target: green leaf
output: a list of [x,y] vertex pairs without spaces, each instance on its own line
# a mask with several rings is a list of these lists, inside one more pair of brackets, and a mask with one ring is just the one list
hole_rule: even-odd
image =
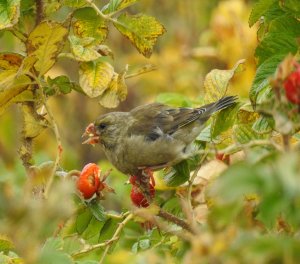
[[153,17],[140,14],[131,16],[126,13],[123,13],[118,17],[116,22],[114,22],[114,26],[118,29],[120,33],[130,40],[131,43],[136,47],[138,51],[146,57],[149,58],[153,52],[153,48],[157,40],[157,38],[165,32],[165,28]]
[[175,165],[171,168],[169,172],[167,172],[164,176],[164,180],[167,185],[173,187],[178,186],[182,184],[188,180],[190,176],[190,171],[189,167],[188,160],[185,160]]
[[13,243],[7,236],[3,235],[0,234],[0,252],[3,251],[5,252],[13,249],[14,247]]
[[59,91],[64,94],[67,94],[71,92],[73,88],[74,89],[77,89],[75,88],[76,84],[70,81],[68,77],[69,76],[61,75],[63,76],[58,76],[53,79],[52,80],[49,76],[47,79],[47,83],[51,86],[52,89]]
[[156,98],[156,102],[157,102],[165,104],[176,107],[190,107],[192,106],[192,102],[191,101],[188,97],[178,93],[160,93]]
[[68,254],[62,252],[63,246],[63,242],[62,238],[56,237],[58,238],[48,238],[43,247],[41,253],[38,263],[49,264],[54,264],[52,263],[61,264],[72,264],[73,262],[71,258]]
[[102,228],[100,232],[100,233],[98,241],[100,243],[105,241],[111,239],[116,230],[117,226],[118,226],[119,220],[115,219],[109,218],[105,223]]
[[92,211],[88,209],[90,208],[84,208],[84,210],[79,213],[76,219],[76,229],[79,234],[82,234],[86,229],[91,221],[93,217]]
[[69,31],[60,24],[55,22],[46,21],[41,23],[31,32],[29,36],[26,44],[27,50],[29,55],[34,56],[38,59],[34,65],[34,66],[41,76],[44,74],[55,64],[57,55],[59,54],[63,47],[66,36]]
[[105,223],[104,221],[102,222],[100,222],[94,217],[93,216],[87,227],[81,235],[82,238],[86,240],[91,244],[94,244],[98,242],[99,235],[101,230]]
[[79,38],[75,36],[69,36],[70,47],[73,54],[78,61],[90,61],[95,60],[101,57],[101,56],[102,55],[97,52],[97,47],[91,43],[95,42],[94,41],[94,38]]
[[108,62],[104,62],[97,60],[98,61],[84,62],[80,64],[79,76],[79,83],[83,90],[88,96],[92,98],[97,97],[104,93],[104,92],[109,86],[114,75],[114,70],[112,66]]
[[265,116],[261,115],[254,123],[252,126],[252,128],[256,133],[263,134],[270,133],[273,129],[275,125],[273,117]]
[[79,8],[84,6],[88,3],[84,0],[63,0],[63,5],[64,5],[74,8]]
[[126,73],[125,69],[122,73],[118,74],[114,74],[110,83],[109,86],[100,97],[99,102],[102,106],[109,108],[114,108],[118,106],[120,102],[125,100],[127,95],[127,88],[124,77]]
[[108,32],[107,22],[102,18],[98,15],[94,9],[90,7],[84,7],[86,8],[82,8],[75,11],[73,16],[74,20],[72,23],[73,33],[79,38],[92,38],[93,40],[93,44],[100,44],[104,42],[107,36]]
[[251,12],[249,19],[249,25],[251,28],[254,24],[256,22],[268,11],[273,4],[277,2],[277,0],[259,0],[254,6]]
[[6,1],[8,0],[0,0],[0,30],[14,26],[18,21],[20,13],[20,0],[12,0]]
[[210,72],[206,75],[204,83],[205,95],[205,100],[207,103],[216,101],[225,95],[230,81],[236,72],[240,72],[243,68],[243,63],[244,65],[245,60],[239,60],[231,70],[221,70],[215,69]]
[[289,12],[293,13],[296,18],[300,18],[300,4],[298,0],[284,0],[286,1],[282,1],[281,4],[283,9],[288,11]]
[[262,91],[268,86],[270,82],[269,79],[275,72],[277,68],[277,67],[282,60],[283,59],[283,55],[278,55],[270,58],[264,61],[258,68],[251,87],[249,96],[252,104],[255,105],[259,94]]
[[110,2],[101,10],[104,11],[106,12],[104,13],[112,13],[118,11],[119,11],[128,7],[134,4],[140,0],[110,0]]
[[90,209],[93,215],[98,221],[102,222],[106,220],[105,210],[104,209],[102,205],[95,199],[94,198],[91,202],[87,203],[88,208]]

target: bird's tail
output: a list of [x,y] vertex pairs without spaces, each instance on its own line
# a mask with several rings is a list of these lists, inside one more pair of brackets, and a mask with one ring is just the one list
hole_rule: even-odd
[[237,103],[238,96],[226,96],[224,97],[223,97],[219,100],[215,102],[201,107],[200,109],[205,109],[205,115],[209,116],[213,114],[215,112],[222,110],[231,106]]

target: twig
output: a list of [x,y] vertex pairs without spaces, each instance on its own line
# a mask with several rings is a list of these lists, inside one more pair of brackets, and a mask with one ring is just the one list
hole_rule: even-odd
[[36,6],[36,25],[37,25],[43,20],[44,16],[44,5],[43,0],[35,0]]
[[[130,213],[119,225],[115,232],[113,236],[109,241],[117,241],[119,239],[119,235],[126,224],[133,218],[133,214]],[[99,264],[102,264],[105,258],[111,247],[112,243],[109,243],[106,247],[101,258],[99,262]]]
[[108,246],[118,239],[118,237],[113,238],[102,243],[96,244],[88,247],[78,252],[76,252],[70,255],[74,258],[75,258],[83,254],[88,253],[93,250]]
[[183,220],[161,209],[160,209],[157,215],[163,218],[168,221],[173,223],[179,226],[193,234],[195,234],[194,230],[192,229],[190,225]]
[[142,74],[157,70],[156,66],[149,64],[151,65],[146,65],[140,69],[136,72],[131,74],[125,75],[125,79],[128,79]]
[[16,37],[21,41],[24,43],[27,41],[27,35],[17,28],[15,27],[14,27],[10,29],[7,29]]

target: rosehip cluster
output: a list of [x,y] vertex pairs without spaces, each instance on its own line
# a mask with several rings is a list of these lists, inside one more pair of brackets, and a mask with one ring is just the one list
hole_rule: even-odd
[[[130,194],[131,200],[135,206],[136,205],[138,207],[148,207],[149,205],[149,203],[146,198],[139,186],[139,179],[137,176],[133,175],[134,176],[131,176],[129,180],[132,185],[131,193]],[[151,171],[147,171],[147,173],[151,175],[149,175],[151,180],[149,183],[149,189],[150,197],[153,199],[155,195],[155,190],[154,188],[155,184],[152,172]]]
[[287,99],[292,103],[300,105],[300,64],[296,63],[296,67],[295,71],[294,71],[288,75],[283,84],[285,91]]
[[114,192],[114,190],[105,183],[104,182],[109,174],[109,173],[104,174],[101,180],[101,171],[98,165],[97,165],[93,163],[88,163],[82,170],[77,181],[77,188],[82,195],[84,199],[88,199],[92,198],[94,194],[101,197],[102,195],[102,191]]

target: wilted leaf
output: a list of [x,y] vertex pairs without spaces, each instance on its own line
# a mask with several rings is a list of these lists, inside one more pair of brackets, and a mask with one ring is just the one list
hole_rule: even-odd
[[0,69],[3,70],[17,70],[20,66],[24,57],[22,55],[15,53],[0,53]]
[[75,36],[69,36],[69,38],[71,50],[75,57],[77,61],[90,61],[95,60],[101,57],[101,55],[96,51],[97,47],[96,47],[92,44],[94,40],[93,38],[79,38]]
[[26,43],[28,54],[34,56],[38,59],[34,65],[35,68],[39,73],[41,75],[45,74],[54,64],[56,62],[56,58],[59,53],[63,47],[65,38],[68,32],[69,31],[60,24],[55,22],[46,21],[41,23],[31,32]]
[[243,68],[243,63],[244,65],[245,60],[239,60],[231,70],[221,70],[215,69],[210,72],[206,75],[204,83],[204,87],[206,94],[205,101],[208,103],[216,101],[225,95],[229,84],[229,82],[236,72],[240,72]]
[[165,28],[153,17],[144,15],[142,14],[131,16],[126,13],[124,13],[117,18],[117,22],[114,23],[115,27],[119,30],[119,32],[129,39],[133,45],[137,48],[138,51],[148,58],[150,57],[153,51],[153,48],[157,40],[157,38],[165,32]]
[[41,133],[41,131],[47,127],[48,123],[46,119],[42,116],[36,113],[32,108],[27,105],[22,104],[22,112],[24,120],[24,126],[23,130],[24,136],[29,138],[33,138],[37,136]]
[[0,30],[6,28],[11,27],[17,23],[19,18],[20,12],[20,0],[9,0],[11,1],[4,0],[0,0]]
[[105,62],[99,61],[84,62],[80,64],[79,76],[79,83],[83,90],[88,96],[92,98],[97,97],[103,93],[109,86],[111,82],[114,75],[114,70],[110,63]]
[[108,89],[106,89],[104,93],[100,96],[99,103],[105,107],[110,108],[114,108],[118,106],[120,102],[125,100],[127,95],[127,88],[124,77],[126,73],[126,71],[122,72],[124,73],[117,74],[115,73],[109,85]]
[[76,21],[72,22],[73,32],[77,37],[82,38],[93,38],[93,44],[100,44],[106,39],[108,31],[107,24],[105,20],[99,16],[93,8],[89,7],[84,7],[86,8],[82,8],[75,11],[73,17]]

